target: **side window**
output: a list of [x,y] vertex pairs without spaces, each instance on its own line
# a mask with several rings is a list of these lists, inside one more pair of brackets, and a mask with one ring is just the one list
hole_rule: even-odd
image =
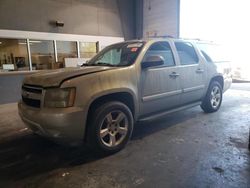
[[201,50],[201,52],[203,56],[206,60],[208,62],[212,62],[212,59],[210,57],[205,51]]
[[164,59],[164,66],[174,66],[175,64],[171,48],[168,42],[157,42],[151,45],[151,46],[146,53],[144,57],[144,60],[149,56],[159,55],[163,57]]
[[199,61],[198,57],[195,51],[193,46],[191,45],[193,44],[181,42],[175,42],[175,44],[180,60],[180,64],[183,65],[197,64]]
[[228,57],[228,53],[225,52],[227,52],[223,46],[218,44],[210,43],[198,42],[200,43],[196,43],[196,44],[202,55],[206,60],[208,62],[214,62],[229,61]]

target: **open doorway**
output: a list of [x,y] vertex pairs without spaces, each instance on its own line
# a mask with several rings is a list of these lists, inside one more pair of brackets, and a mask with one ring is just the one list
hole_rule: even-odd
[[214,41],[215,42],[223,45],[226,53],[231,60],[232,64],[233,73],[233,77],[235,81],[250,81],[250,58],[249,54],[250,34],[250,26],[248,25],[250,14],[249,10],[250,6],[250,2],[247,0],[219,0],[221,1],[213,0],[182,0],[180,3],[180,38],[198,38],[204,40]]

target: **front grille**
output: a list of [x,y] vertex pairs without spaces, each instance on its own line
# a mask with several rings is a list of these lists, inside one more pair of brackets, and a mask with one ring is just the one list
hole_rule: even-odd
[[22,100],[26,105],[31,106],[36,108],[40,108],[41,106],[42,92],[42,88],[38,86],[23,85],[22,88]]
[[22,97],[23,102],[27,105],[30,106],[38,108],[40,108],[41,104],[40,105],[41,101],[39,100],[31,99]]
[[42,88],[33,86],[23,85],[22,88],[23,90],[33,93],[42,93]]

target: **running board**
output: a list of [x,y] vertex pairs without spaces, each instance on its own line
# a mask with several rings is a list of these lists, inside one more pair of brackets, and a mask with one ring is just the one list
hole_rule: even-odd
[[159,119],[171,113],[172,113],[183,110],[197,106],[202,104],[200,103],[202,102],[197,102],[195,103],[189,104],[181,107],[166,111],[161,112],[156,114],[150,115],[146,117],[142,118],[138,120],[139,122],[150,121],[154,120]]

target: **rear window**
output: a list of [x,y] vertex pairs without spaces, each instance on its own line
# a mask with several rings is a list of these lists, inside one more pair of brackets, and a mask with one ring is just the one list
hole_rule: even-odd
[[221,45],[209,43],[197,43],[197,46],[201,52],[202,56],[206,59],[207,62],[222,62],[229,61],[229,59],[230,59],[226,53],[227,52],[225,48]]

